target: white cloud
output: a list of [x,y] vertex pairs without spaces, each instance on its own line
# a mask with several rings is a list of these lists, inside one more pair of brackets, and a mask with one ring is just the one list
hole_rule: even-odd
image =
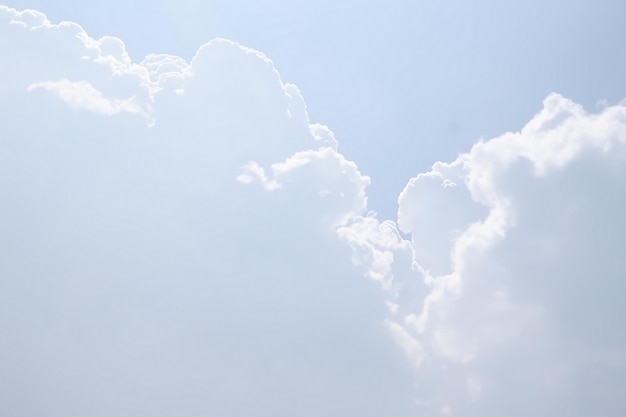
[[8,23],[21,26],[26,29],[37,28],[43,26],[49,26],[50,23],[45,16],[41,13],[35,10],[29,9],[21,11],[10,9],[3,7],[1,11],[3,15],[3,17],[8,18]]
[[[285,84],[269,59],[258,52],[221,38],[202,45],[191,62],[169,55],[150,55],[139,64],[131,62],[119,38],[92,39],[75,23],[52,24],[39,12],[20,12],[0,6],[0,35],[12,43],[0,43],[8,65],[0,66],[3,134],[0,138],[0,331],[0,411],[6,415],[129,416],[145,415],[366,416],[448,415],[453,416],[621,416],[625,408],[626,342],[622,304],[624,228],[626,106],[608,106],[595,115],[557,94],[547,96],[542,110],[520,131],[481,142],[449,164],[441,162],[409,181],[399,198],[398,222],[377,219],[367,208],[368,177],[337,151],[337,142],[330,128],[309,122],[305,102],[295,85]],[[35,92],[38,88],[58,96],[63,102]]]
[[[520,131],[479,143],[452,163],[436,163],[431,172],[413,178],[400,196],[399,223],[403,231],[411,234],[415,260],[424,271],[423,283],[429,294],[420,298],[421,288],[412,289],[412,296],[425,301],[411,312],[399,307],[404,313],[403,329],[415,342],[401,342],[405,347],[417,342],[423,349],[423,360],[417,368],[432,391],[423,411],[435,415],[482,416],[490,415],[537,416],[570,415],[621,415],[626,405],[621,394],[626,386],[626,339],[620,329],[625,326],[621,295],[626,285],[622,275],[625,265],[621,252],[626,234],[621,218],[626,205],[626,107],[618,105],[605,108],[599,114],[588,114],[578,105],[554,93],[546,98],[543,109]],[[406,274],[396,274],[395,281],[407,281]]]
[[124,99],[107,99],[87,81],[72,82],[66,79],[56,81],[47,81],[30,84],[27,90],[29,92],[40,88],[56,94],[69,106],[76,109],[84,109],[104,115],[110,116],[121,112],[138,113],[142,113],[142,110],[135,97]]
[[242,167],[242,173],[235,178],[240,182],[245,184],[249,184],[255,181],[259,181],[267,190],[272,191],[281,187],[281,185],[275,180],[269,180],[265,174],[265,170],[261,167],[255,162],[251,161],[246,164]]
[[[380,416],[392,408],[399,416],[411,413],[411,372],[385,329],[385,297],[351,264],[349,249],[337,237],[336,228],[365,213],[368,178],[338,152],[331,130],[310,124],[302,97],[295,86],[284,84],[271,62],[261,54],[226,40],[215,40],[201,47],[191,63],[168,55],[149,56],[140,64],[130,63],[121,41],[111,38],[92,40],[77,24],[52,25],[34,11],[37,27],[7,23],[20,17],[16,11],[1,7],[1,38],[13,40],[0,73],[3,79],[0,185],[3,203],[0,207],[0,368],[0,414],[88,416],[254,415],[259,416]],[[140,109],[150,109],[150,128]]]

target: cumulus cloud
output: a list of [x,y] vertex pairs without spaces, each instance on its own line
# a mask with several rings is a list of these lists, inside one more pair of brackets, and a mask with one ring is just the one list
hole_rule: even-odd
[[133,64],[119,38],[92,39],[75,23],[52,24],[39,12],[0,8],[0,47],[8,65],[0,66],[3,134],[0,138],[0,347],[0,410],[3,415],[128,416],[153,415],[358,416],[621,416],[626,408],[626,346],[623,311],[624,225],[626,106],[608,106],[596,115],[557,94],[548,95],[541,110],[521,131],[482,141],[450,163],[441,162],[410,180],[400,196],[397,221],[380,219],[366,207],[369,178],[337,151],[337,141],[329,127],[310,122],[298,87],[284,82],[270,60],[259,52],[220,38],[201,46],[191,62],[169,55],[151,55]]
[[[543,108],[522,130],[479,143],[451,163],[436,163],[430,172],[413,177],[399,197],[398,223],[402,232],[410,234],[416,272],[422,276],[422,286],[410,285],[412,276],[393,267],[385,269],[396,292],[389,293],[389,298],[421,300],[421,304],[401,302],[388,326],[413,362],[422,379],[420,408],[427,415],[480,416],[621,415],[626,407],[622,394],[626,384],[626,339],[621,329],[626,325],[621,294],[626,284],[623,277],[625,262],[622,254],[626,233],[621,217],[625,208],[626,174],[626,106],[609,106],[597,114],[589,114],[580,106],[554,93],[545,98]],[[365,264],[372,271],[380,270],[374,255]],[[386,250],[378,247],[379,257]]]
[[304,102],[296,86],[284,83],[268,57],[227,40],[214,40],[201,47],[191,62],[167,55],[149,55],[142,63],[131,63],[120,40],[108,37],[94,41],[77,24],[51,24],[43,15],[0,7],[2,39],[12,40],[2,53],[12,65],[1,66],[3,134],[0,138],[0,231],[0,352],[0,410],[3,415],[127,416],[216,415],[286,416],[407,415],[411,412],[411,372],[385,329],[386,303],[374,282],[365,279],[350,261],[350,249],[339,240],[335,231],[366,211],[368,177],[336,150],[337,143],[328,127],[309,123]]

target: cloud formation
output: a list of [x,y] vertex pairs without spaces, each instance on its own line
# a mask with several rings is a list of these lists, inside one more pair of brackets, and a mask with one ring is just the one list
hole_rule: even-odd
[[555,416],[622,416],[625,405],[626,345],[623,314],[624,226],[626,107],[616,104],[594,115],[555,93],[547,97],[540,112],[520,131],[480,142],[450,163],[439,162],[409,181],[399,198],[398,220],[380,220],[366,207],[369,178],[339,152],[331,129],[310,122],[298,87],[283,82],[270,60],[259,52],[220,38],[201,46],[191,62],[169,55],[149,55],[140,63],[131,62],[121,40],[109,36],[95,41],[74,23],[52,24],[38,11],[19,12],[0,6],[0,47],[8,65],[0,66],[3,134],[0,138],[0,331],[0,409],[3,415],[123,416],[220,415],[289,416]]
[[522,130],[479,143],[451,163],[435,163],[431,172],[413,177],[399,197],[398,223],[402,232],[410,234],[416,270],[422,274],[425,288],[415,288],[405,276],[394,272],[393,297],[423,301],[409,310],[403,301],[389,328],[416,364],[423,380],[423,411],[429,415],[479,416],[518,415],[552,416],[557,415],[591,416],[597,413],[618,417],[626,407],[622,394],[626,383],[626,340],[621,329],[626,325],[621,294],[625,286],[623,275],[625,263],[622,253],[626,232],[620,217],[625,207],[626,106],[609,106],[597,114],[589,114],[576,104],[554,93],[545,98],[543,108]]
[[3,52],[13,65],[3,66],[3,133],[0,143],[1,234],[0,243],[1,412],[8,415],[122,416],[221,415],[311,416],[380,415],[391,409],[404,416],[410,409],[410,384],[395,388],[395,381],[413,378],[383,326],[385,307],[377,288],[351,264],[349,249],[338,240],[334,230],[365,210],[368,178],[336,151],[336,142],[329,128],[309,124],[304,102],[296,86],[284,84],[270,61],[260,53],[222,39],[203,45],[190,63],[173,56],[150,55],[140,65],[129,62],[121,41],[111,38],[91,39],[76,24],[51,25],[42,14],[0,8],[2,39],[12,40]]

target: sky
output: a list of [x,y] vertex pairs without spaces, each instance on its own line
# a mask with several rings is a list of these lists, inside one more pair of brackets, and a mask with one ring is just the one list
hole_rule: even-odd
[[626,345],[623,294],[626,145],[623,42],[619,2],[425,4],[396,2],[385,8],[373,3],[275,2],[154,2],[150,9],[137,3],[7,2],[0,9],[0,78],[0,373],[0,413],[17,416],[400,416],[622,416],[626,407]]
[[34,8],[45,13],[53,23],[68,20],[78,22],[94,39],[106,35],[121,37],[131,58],[139,63],[148,53],[169,53],[190,60],[199,46],[219,36],[261,51],[274,62],[284,81],[296,84],[304,94],[312,121],[330,126],[340,141],[341,152],[355,161],[373,178],[368,192],[371,208],[391,219],[397,211],[396,198],[409,178],[428,169],[437,160],[450,160],[471,147],[476,141],[519,129],[541,108],[540,103],[551,92],[562,94],[593,111],[601,101],[614,104],[626,96],[622,75],[626,71],[625,40],[621,16],[626,13],[626,6],[619,0],[537,1],[455,0],[442,3],[397,0],[384,3],[351,0],[306,2],[298,0],[213,0],[151,1],[149,7],[142,1],[5,0],[5,5],[19,9]]

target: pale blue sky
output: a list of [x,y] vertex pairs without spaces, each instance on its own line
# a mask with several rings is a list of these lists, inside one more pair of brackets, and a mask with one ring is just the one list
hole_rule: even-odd
[[618,0],[537,1],[499,1],[493,0],[432,2],[412,1],[307,1],[267,0],[201,1],[197,0],[134,2],[115,0],[72,1],[8,0],[4,4],[18,8],[32,7],[45,12],[51,21],[68,20],[79,22],[91,36],[113,35],[121,37],[134,61],[152,52],[177,54],[189,60],[199,45],[215,37],[225,37],[261,51],[271,58],[285,81],[297,84],[303,93],[312,121],[326,124],[336,132],[341,151],[373,179],[369,190],[370,206],[385,217],[393,217],[396,209],[395,198],[409,178],[439,160],[449,160],[482,137],[489,138],[510,130],[518,130],[541,106],[541,102],[551,91],[560,93],[595,111],[598,100],[614,103],[626,96],[623,75],[626,71],[626,39],[623,18],[626,14],[626,3]]

